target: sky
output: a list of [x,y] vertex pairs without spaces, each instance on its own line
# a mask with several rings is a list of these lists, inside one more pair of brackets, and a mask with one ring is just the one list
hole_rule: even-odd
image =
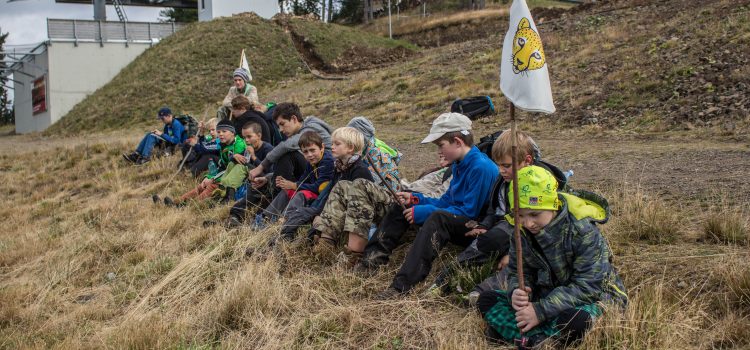
[[[10,2],[6,0],[0,0],[0,32],[9,34],[4,47],[4,51],[10,51],[14,48],[18,51],[29,50],[47,39],[46,34],[46,18],[65,19],[93,19],[93,5],[63,4],[56,3],[52,0],[15,0]],[[125,6],[125,13],[130,21],[147,21],[154,22],[158,21],[159,13],[163,8]],[[117,14],[112,6],[107,6],[107,20],[118,20]],[[12,100],[13,90],[9,90],[9,94]]]

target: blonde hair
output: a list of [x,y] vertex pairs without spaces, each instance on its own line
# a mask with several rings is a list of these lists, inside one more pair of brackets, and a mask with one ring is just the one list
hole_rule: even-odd
[[215,128],[217,125],[219,121],[219,119],[217,118],[212,118],[206,122],[205,125],[207,129]]
[[[512,134],[509,128],[503,132],[493,144],[491,152],[493,161],[500,162],[505,157],[512,157],[512,140],[511,138]],[[536,144],[532,137],[520,130],[516,130],[517,140],[516,159],[519,162],[523,161],[528,154],[533,158],[537,148]]]
[[363,151],[364,147],[364,137],[362,133],[356,129],[352,127],[342,127],[335,130],[332,135],[332,140],[338,140],[353,148],[353,154],[359,154]]

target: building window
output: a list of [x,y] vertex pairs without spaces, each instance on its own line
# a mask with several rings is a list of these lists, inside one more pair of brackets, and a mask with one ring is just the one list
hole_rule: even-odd
[[205,0],[201,0],[201,8],[204,9],[205,9]]

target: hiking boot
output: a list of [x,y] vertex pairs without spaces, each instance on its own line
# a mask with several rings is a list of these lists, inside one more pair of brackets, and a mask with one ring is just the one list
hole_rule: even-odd
[[208,228],[214,226],[215,226],[219,223],[215,220],[214,220],[208,219],[210,220],[204,220],[202,223],[203,228]]
[[225,222],[223,226],[227,229],[233,229],[242,226],[242,222],[236,217],[230,215]]
[[358,252],[352,251],[347,247],[345,247],[343,252],[340,253],[337,257],[337,263],[346,268],[347,269],[352,269],[359,264],[363,257],[364,252]]
[[353,271],[357,274],[363,277],[370,277],[376,274],[379,266],[375,266],[370,263],[364,257],[354,266]]
[[185,204],[185,202],[175,202],[171,197],[167,196],[163,199],[164,204],[167,206],[178,208],[183,207]]
[[153,202],[156,204],[157,204],[161,201],[160,197],[156,194],[155,193],[152,197]]
[[325,237],[321,237],[318,241],[313,247],[313,254],[321,261],[331,261],[335,259],[337,254],[337,248],[336,241],[330,238]]
[[382,301],[395,299],[402,296],[403,293],[392,287],[388,287],[387,289],[376,294],[375,299],[378,300],[384,300]]
[[320,238],[321,234],[321,231],[314,228],[310,228],[312,229],[309,229],[306,235],[306,239],[307,243],[311,246],[313,246],[317,243]]
[[137,165],[143,165],[149,162],[150,161],[150,157],[139,157],[135,163]]
[[234,202],[234,198],[236,191],[236,189],[232,188],[227,188],[225,192],[225,196],[220,200],[220,204],[227,204],[231,202]]
[[525,350],[540,349],[547,348],[545,345],[553,346],[554,349],[554,342],[552,341],[547,342],[548,338],[542,334],[537,334],[529,337],[523,336],[519,339],[514,339],[514,343],[519,350]]
[[131,163],[133,163],[137,162],[140,157],[140,156],[137,152],[133,152],[129,154],[124,154],[122,155],[125,160]]

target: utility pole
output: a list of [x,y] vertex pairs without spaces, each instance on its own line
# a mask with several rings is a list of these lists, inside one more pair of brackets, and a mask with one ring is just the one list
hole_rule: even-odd
[[392,39],[393,39],[392,34],[392,27],[391,8],[391,0],[388,0],[388,14],[389,32],[389,38]]

